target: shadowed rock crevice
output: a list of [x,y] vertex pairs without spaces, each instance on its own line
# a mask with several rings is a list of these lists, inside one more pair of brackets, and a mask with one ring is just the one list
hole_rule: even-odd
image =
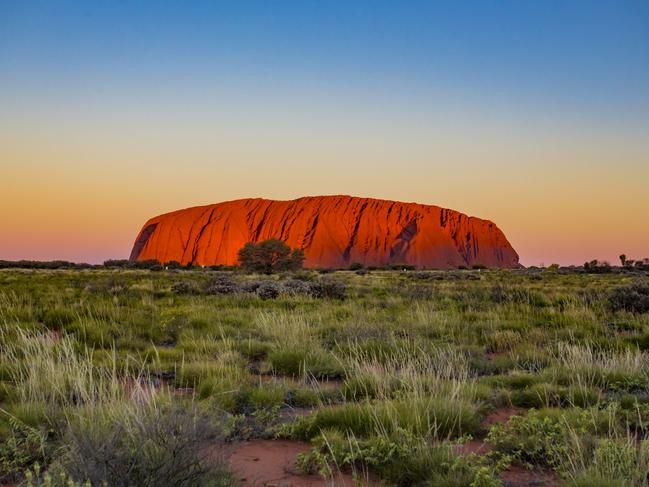
[[143,248],[146,244],[151,235],[157,226],[157,223],[154,223],[147,225],[143,228],[135,242],[130,255],[130,260],[140,260],[139,256]]

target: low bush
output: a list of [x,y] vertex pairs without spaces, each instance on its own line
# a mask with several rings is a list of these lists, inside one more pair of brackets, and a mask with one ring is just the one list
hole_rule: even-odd
[[491,298],[494,303],[503,304],[509,303],[523,305],[528,305],[537,308],[542,308],[547,306],[550,304],[547,298],[540,292],[526,288],[508,288],[498,284],[491,289]]
[[287,394],[287,387],[280,383],[276,383],[272,384],[263,384],[253,388],[249,391],[247,399],[249,403],[253,408],[258,409],[271,408],[277,406],[282,406],[285,402],[285,398]]
[[233,294],[240,291],[239,285],[232,278],[228,276],[223,275],[214,277],[209,281],[207,283],[205,287],[205,293],[211,295],[224,295]]
[[377,435],[364,439],[342,433],[336,430],[325,429],[313,440],[314,446],[310,453],[299,455],[296,464],[302,470],[309,473],[317,472],[326,477],[332,476],[333,469],[354,468],[362,470],[369,468],[384,480],[395,486],[494,487],[501,485],[496,476],[497,471],[505,466],[504,463],[493,465],[476,456],[466,457],[458,456],[450,444],[431,444],[405,431],[400,430],[389,436]]
[[295,407],[308,408],[318,406],[322,399],[320,394],[315,390],[310,388],[300,387],[289,391],[286,397],[287,404]]
[[628,311],[634,313],[645,313],[649,312],[649,283],[645,282],[637,282],[626,286],[621,286],[614,289],[611,293],[608,299],[609,307],[614,311]]
[[300,279],[290,278],[292,279],[288,279],[282,283],[282,287],[285,292],[290,295],[310,295],[312,284],[312,282]]
[[323,298],[344,300],[347,296],[347,290],[346,286],[343,282],[330,279],[322,279],[312,283],[309,291],[310,295],[316,298]]
[[200,293],[200,288],[196,282],[192,281],[177,281],[172,284],[171,289],[173,293],[181,295],[185,294],[188,295],[194,295]]
[[549,409],[545,410],[530,410],[526,415],[514,416],[505,424],[496,424],[491,427],[487,440],[499,451],[510,455],[521,462],[553,468],[560,471],[570,468],[569,462],[586,450],[592,449],[596,431],[608,432],[610,418],[605,412],[594,410],[575,409],[568,410]]
[[270,299],[274,299],[278,297],[281,289],[280,286],[273,282],[269,281],[270,282],[265,282],[259,285],[259,286],[256,290],[256,294],[262,299],[266,300]]
[[43,316],[42,319],[43,324],[50,330],[60,330],[71,323],[77,318],[74,312],[68,309],[62,308],[54,308],[46,311]]
[[267,357],[268,353],[272,350],[272,345],[268,343],[252,339],[238,342],[235,344],[235,348],[242,356],[251,361],[257,361],[262,360]]
[[80,419],[71,423],[64,444],[64,455],[60,460],[64,470],[76,479],[89,482],[93,485],[108,485],[112,487],[149,486],[221,487],[236,485],[224,461],[204,447],[207,442],[218,448],[223,436],[221,430],[206,418],[187,410],[164,408],[155,409],[149,408],[144,414],[133,417],[128,414],[98,421]]
[[292,350],[277,350],[269,354],[268,359],[274,373],[287,376],[298,377],[305,375],[309,375],[319,379],[326,378],[339,378],[344,375],[344,371],[340,365],[331,354],[321,351],[309,351],[301,349],[294,349]]
[[11,430],[8,435],[0,440],[0,484],[16,482],[31,465],[38,462],[43,462],[46,458],[46,434],[37,428],[30,426],[13,416],[7,418]]

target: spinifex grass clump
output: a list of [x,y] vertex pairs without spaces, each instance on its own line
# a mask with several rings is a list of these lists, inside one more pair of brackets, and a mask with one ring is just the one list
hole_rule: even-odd
[[631,349],[614,352],[598,350],[588,344],[582,345],[568,345],[564,343],[558,343],[554,364],[547,371],[556,383],[590,387],[595,387],[607,390],[645,391],[649,389],[649,354]]
[[24,403],[35,403],[60,408],[99,404],[121,400],[128,394],[125,384],[130,380],[137,386],[133,393],[140,393],[141,371],[132,372],[128,370],[120,376],[117,370],[117,362],[114,354],[112,363],[105,366],[98,366],[92,361],[93,350],[86,349],[80,354],[73,339],[68,335],[55,336],[16,329],[13,333],[3,330],[2,335],[3,348],[0,355],[3,361],[8,364],[8,373],[13,387],[12,392]]

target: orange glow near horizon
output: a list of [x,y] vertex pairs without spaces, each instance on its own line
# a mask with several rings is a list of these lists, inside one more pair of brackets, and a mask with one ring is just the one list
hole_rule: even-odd
[[[643,186],[649,175],[646,147],[625,147],[624,152],[607,140],[589,150],[554,138],[552,152],[540,140],[537,146],[509,142],[494,150],[493,144],[478,140],[472,148],[451,139],[436,144],[410,134],[405,142],[391,141],[365,144],[360,135],[322,146],[302,128],[295,126],[285,128],[297,139],[295,144],[283,137],[269,138],[269,134],[250,134],[257,144],[212,142],[198,149],[180,136],[170,141],[160,139],[151,144],[135,143],[116,128],[110,144],[93,132],[77,138],[64,134],[22,134],[6,130],[0,138],[0,158],[3,162],[3,179],[0,207],[3,237],[0,242],[0,259],[64,260],[98,262],[111,258],[127,258],[136,235],[147,218],[175,209],[246,197],[289,199],[306,195],[347,194],[439,205],[491,220],[501,228],[520,255],[523,265],[578,264],[596,258],[616,262],[620,252],[631,258],[649,257],[649,197]],[[376,140],[381,141],[392,127],[377,127]],[[635,172],[616,162],[622,156]],[[194,153],[184,151],[185,144],[193,147]],[[324,126],[318,130],[341,130]],[[351,125],[349,133],[361,130]]]

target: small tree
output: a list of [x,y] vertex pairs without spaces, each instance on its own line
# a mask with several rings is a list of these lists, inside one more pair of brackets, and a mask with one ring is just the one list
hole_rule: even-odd
[[627,258],[625,254],[621,254],[619,257],[619,259],[621,263],[622,266],[625,266],[627,261]]
[[291,249],[287,244],[280,240],[276,239],[271,239],[257,243],[249,242],[239,251],[238,256],[240,265],[244,270],[269,274],[273,272],[291,270],[301,269],[304,261],[304,252],[300,249]]

